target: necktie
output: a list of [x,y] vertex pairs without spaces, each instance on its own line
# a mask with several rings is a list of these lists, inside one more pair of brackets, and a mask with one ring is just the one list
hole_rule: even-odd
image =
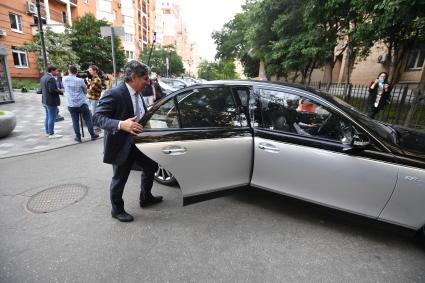
[[139,121],[141,117],[140,116],[141,108],[140,110],[139,99],[139,95],[136,91],[135,96],[135,116],[137,116],[137,121]]

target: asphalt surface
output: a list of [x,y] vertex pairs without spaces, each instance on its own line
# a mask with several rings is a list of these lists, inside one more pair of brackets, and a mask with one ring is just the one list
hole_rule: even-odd
[[[61,113],[66,119],[56,124],[56,132],[64,135],[63,139],[51,140],[44,137],[44,114],[38,94],[15,94],[16,103],[0,105],[0,110],[14,111],[18,119],[18,125],[12,135],[0,141],[0,282],[425,282],[425,249],[418,245],[410,235],[397,229],[295,200],[268,192],[251,189],[229,196],[183,207],[180,188],[154,184],[153,192],[166,198],[160,205],[142,209],[138,205],[140,173],[136,171],[131,172],[125,191],[126,210],[136,218],[133,223],[121,223],[111,218],[108,188],[112,172],[111,166],[102,163],[102,140],[77,144],[73,140],[73,131],[68,111],[61,105]],[[47,192],[57,192],[42,198],[42,204],[58,209],[47,213],[34,213],[34,205]],[[67,202],[74,191],[70,187],[84,188],[84,192],[72,203]]]
[[[409,236],[323,209],[271,193],[250,189],[237,194],[183,207],[181,192],[178,187],[166,187],[155,183],[153,193],[163,195],[165,199],[161,204],[142,210],[138,205],[140,173],[136,171],[131,172],[125,191],[126,210],[136,218],[133,223],[121,223],[110,217],[108,188],[112,172],[111,166],[102,163],[102,139],[52,150],[10,158],[0,159],[1,186],[0,191],[0,282],[425,282],[425,251]],[[87,187],[87,192],[81,200],[60,210],[42,214],[29,211],[27,205],[40,191],[62,184],[79,184]]]

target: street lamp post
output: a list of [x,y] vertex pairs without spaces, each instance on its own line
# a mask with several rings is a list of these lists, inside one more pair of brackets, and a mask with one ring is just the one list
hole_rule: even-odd
[[38,26],[40,35],[41,43],[41,47],[43,59],[43,62],[45,71],[47,71],[47,65],[48,65],[46,49],[45,45],[44,36],[43,25],[41,15],[40,0],[36,0],[37,13],[38,21]]

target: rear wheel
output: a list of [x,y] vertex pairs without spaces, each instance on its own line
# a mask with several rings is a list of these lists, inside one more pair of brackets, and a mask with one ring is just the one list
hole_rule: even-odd
[[170,186],[172,185],[176,185],[177,183],[177,182],[175,178],[172,174],[172,173],[167,170],[160,165],[158,165],[158,169],[155,173],[155,181],[161,184]]

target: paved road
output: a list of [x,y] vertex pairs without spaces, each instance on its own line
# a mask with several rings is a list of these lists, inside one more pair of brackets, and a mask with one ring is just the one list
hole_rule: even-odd
[[[120,223],[109,216],[108,186],[112,170],[109,165],[101,164],[102,140],[11,158],[0,159],[0,282],[398,282],[425,282],[425,250],[421,249],[409,237],[341,216],[332,212],[285,198],[271,193],[253,190],[185,207],[181,205],[181,194],[179,189],[155,185],[153,193],[165,195],[165,201],[157,206],[145,209],[138,208],[138,198],[139,172],[132,172],[125,191],[126,209],[136,217],[133,223]],[[41,214],[30,212],[26,207],[29,200],[45,189],[62,184],[82,184],[89,189],[81,201],[57,211]]]

